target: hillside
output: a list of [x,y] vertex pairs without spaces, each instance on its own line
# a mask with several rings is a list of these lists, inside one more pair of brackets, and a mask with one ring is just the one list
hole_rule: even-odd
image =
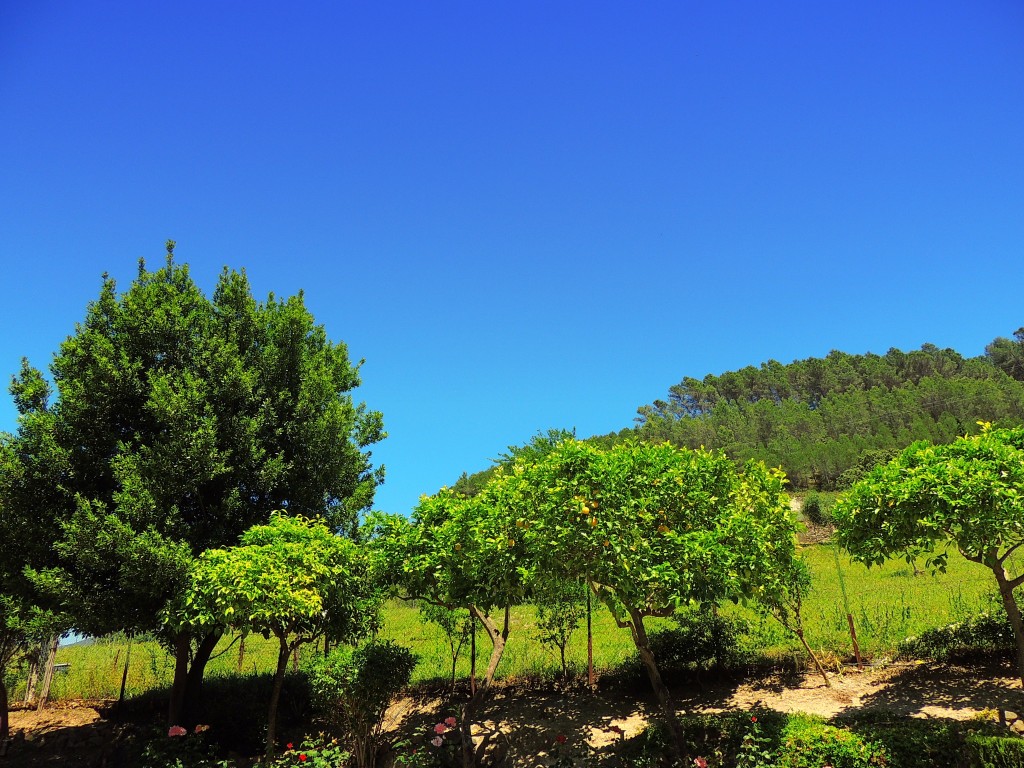
[[[1008,425],[1024,423],[1024,328],[1016,330],[1013,339],[996,337],[981,356],[970,358],[928,343],[909,353],[894,348],[882,355],[833,351],[823,358],[812,357],[785,364],[772,360],[700,379],[688,376],[669,388],[667,397],[639,408],[635,427],[590,439],[607,445],[628,438],[721,450],[738,462],[754,459],[784,468],[793,487],[832,490],[844,487],[864,469],[919,439],[942,443],[977,430],[979,420]],[[472,493],[493,469],[461,477],[454,487]]]

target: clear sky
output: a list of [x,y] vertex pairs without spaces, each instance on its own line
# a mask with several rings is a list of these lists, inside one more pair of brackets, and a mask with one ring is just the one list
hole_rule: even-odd
[[[246,269],[258,295],[304,290],[313,315],[365,365],[357,398],[383,412],[390,437],[373,452],[388,469],[376,506],[398,512],[540,430],[575,427],[582,436],[629,427],[637,407],[660,397],[681,378],[844,350],[855,353],[934,343],[972,356],[1024,323],[1024,5],[1017,0],[805,2],[258,2],[67,2],[4,0],[0,5],[0,372],[6,380],[24,355],[42,367],[96,296],[105,270],[127,288],[141,255],[159,264],[167,237],[207,291],[224,265]],[[15,410],[8,397],[0,398],[0,430],[15,428]]]

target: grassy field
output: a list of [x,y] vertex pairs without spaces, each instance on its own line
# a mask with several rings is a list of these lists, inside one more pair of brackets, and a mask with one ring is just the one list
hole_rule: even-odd
[[[829,660],[847,657],[852,652],[846,617],[848,611],[853,615],[862,652],[872,658],[891,654],[900,640],[930,627],[957,621],[994,606],[995,588],[989,571],[953,555],[946,575],[914,574],[911,566],[899,560],[871,570],[856,564],[826,544],[805,549],[812,573],[814,589],[805,606],[805,625],[809,643]],[[131,652],[126,692],[129,696],[171,684],[172,658],[154,641],[127,643],[123,640],[61,648],[57,662],[70,664],[69,670],[54,677],[52,695],[56,698],[115,698],[118,694],[126,656]],[[421,622],[416,606],[395,601],[387,605],[382,635],[411,648],[421,659],[414,675],[414,681],[441,680],[449,676],[450,660],[444,636],[436,626]],[[555,677],[559,667],[558,658],[536,641],[534,609],[522,606],[513,612],[510,638],[498,677]],[[246,638],[242,653],[237,637],[224,638],[207,670],[213,676],[270,672],[276,662],[276,644],[257,636]],[[749,608],[729,605],[722,612],[748,619],[752,632],[746,643],[768,658],[782,658],[798,653],[797,643],[774,620],[762,617]],[[617,628],[605,609],[594,605],[595,664],[603,672],[621,665],[633,652],[628,632]],[[573,637],[569,655],[575,670],[584,670],[587,640],[582,626]],[[490,645],[483,633],[478,634],[478,669],[485,667]],[[24,694],[24,678],[11,678],[12,702]],[[458,666],[458,676],[469,676],[468,648]],[[671,623],[663,620],[651,623],[654,628]],[[307,646],[305,654],[316,652]]]

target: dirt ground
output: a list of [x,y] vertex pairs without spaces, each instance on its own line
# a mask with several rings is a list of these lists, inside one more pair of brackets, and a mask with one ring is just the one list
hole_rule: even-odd
[[[1005,720],[1008,726],[1024,732],[1024,718],[1017,724],[1017,713],[1024,714],[1024,693],[1009,661],[991,661],[971,665],[911,663],[832,675],[830,688],[817,675],[766,676],[742,680],[717,680],[700,686],[693,684],[672,686],[680,711],[710,713],[759,708],[816,714],[827,718],[854,711],[881,710],[899,716],[963,719],[982,716]],[[642,691],[604,689],[595,694],[580,688],[567,690],[531,689],[511,684],[496,686],[482,713],[478,735],[485,737],[515,765],[528,765],[550,748],[560,734],[570,743],[599,749],[642,732],[656,712],[652,700]],[[0,765],[116,766],[117,760],[109,745],[118,740],[121,728],[128,728],[101,715],[110,708],[103,702],[72,702],[53,706],[41,712],[15,710],[11,714],[13,741],[6,759],[0,758]],[[427,695],[402,699],[389,710],[388,729],[393,735],[423,740],[436,723],[457,712],[457,702],[447,702],[439,697]]]

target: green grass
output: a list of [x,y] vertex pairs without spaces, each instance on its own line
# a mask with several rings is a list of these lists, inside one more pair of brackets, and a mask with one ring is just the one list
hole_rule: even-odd
[[[892,654],[898,642],[925,629],[957,621],[994,605],[996,591],[989,571],[956,555],[951,557],[947,574],[914,574],[911,566],[899,560],[869,570],[840,554],[837,565],[834,547],[820,545],[806,548],[814,585],[803,609],[808,642],[827,657],[847,657],[852,652],[846,617],[847,609],[853,614],[862,654],[877,657]],[[61,648],[57,661],[71,664],[69,673],[55,675],[52,692],[55,698],[117,698],[128,647],[124,641]],[[409,647],[421,658],[414,674],[414,682],[446,680],[450,673],[450,659],[444,636],[436,626],[422,622],[414,605],[394,600],[386,607],[382,635]],[[557,656],[540,645],[535,636],[535,613],[529,606],[513,610],[509,642],[498,675],[504,678],[555,678],[559,668]],[[246,639],[244,655],[240,661],[238,640],[225,637],[207,669],[211,677],[271,672],[276,662],[276,642],[255,635]],[[171,658],[155,641],[132,642],[126,693],[130,696],[170,685],[173,667]],[[751,623],[752,633],[746,644],[765,657],[778,659],[801,654],[796,640],[772,620],[742,606],[729,606],[723,612],[742,616]],[[594,662],[600,671],[615,669],[632,655],[633,647],[628,632],[618,628],[604,607],[594,605]],[[586,639],[583,625],[573,637],[568,657],[577,673],[585,669]],[[484,673],[491,645],[481,631],[477,639],[478,674]],[[12,701],[23,695],[24,678],[10,678]],[[457,676],[467,678],[470,666],[467,648],[457,667]],[[668,622],[663,620],[650,623],[653,629]],[[305,646],[303,654],[316,652]]]

